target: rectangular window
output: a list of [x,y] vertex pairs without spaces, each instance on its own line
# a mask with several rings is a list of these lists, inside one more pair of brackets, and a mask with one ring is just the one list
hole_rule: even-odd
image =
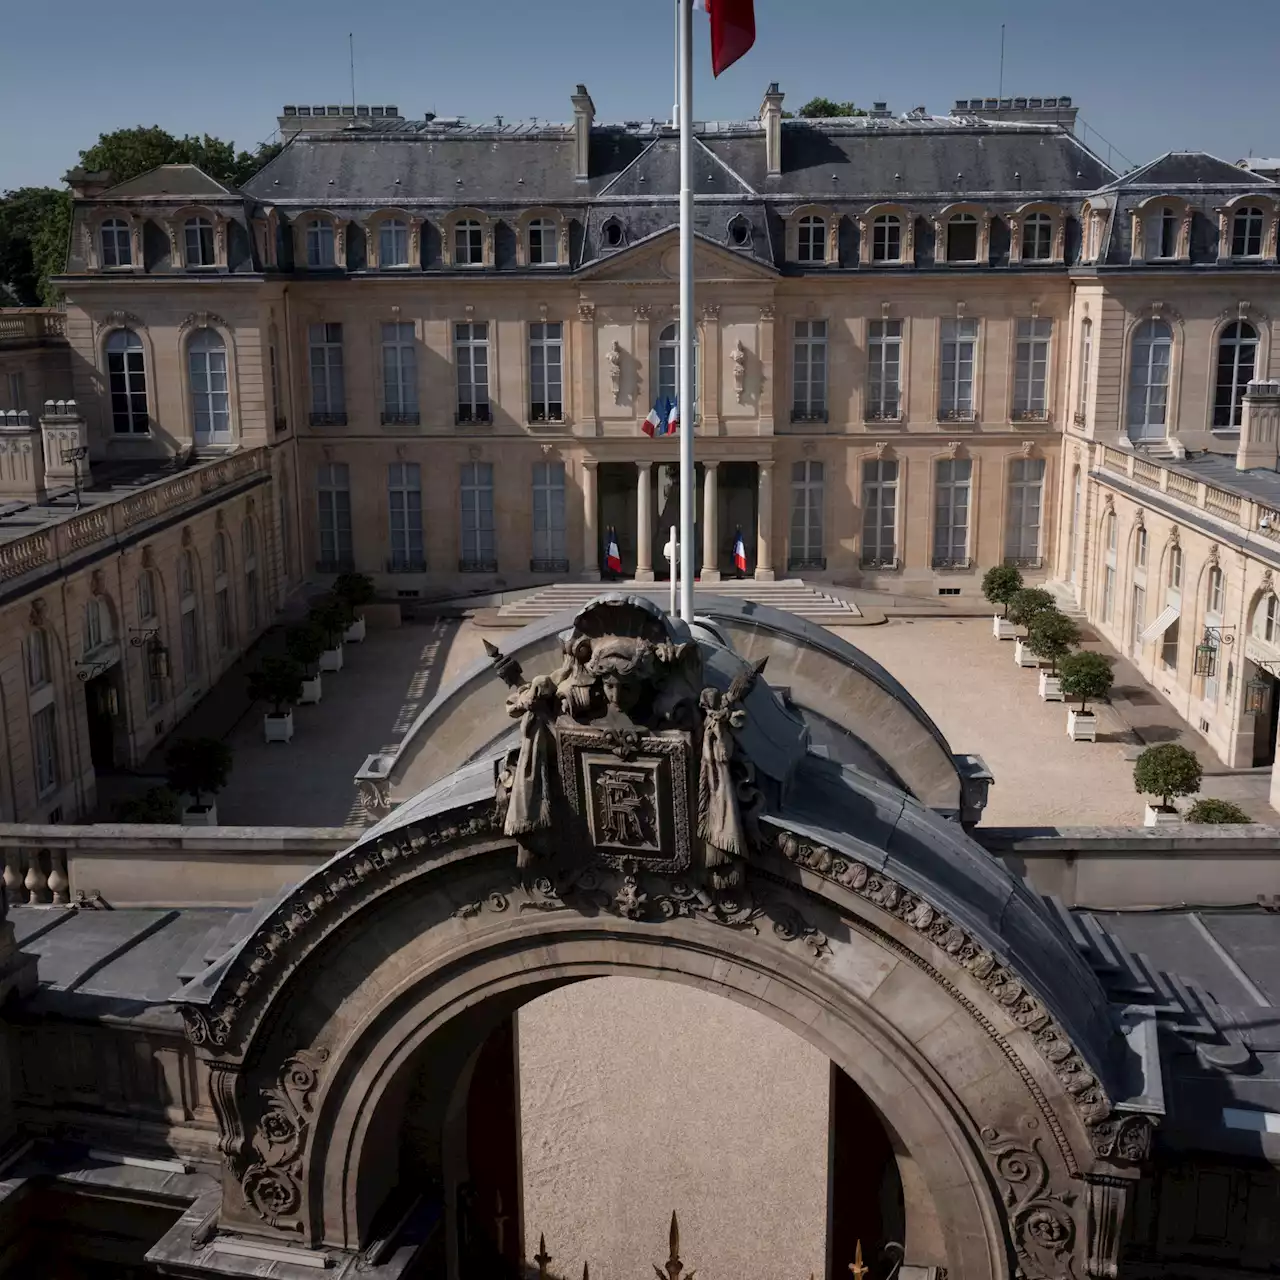
[[1102,609],[1102,621],[1109,623],[1113,620],[1116,576],[1116,569],[1113,564],[1107,563],[1104,570]]
[[791,502],[791,539],[789,567],[793,569],[825,569],[823,533],[824,480],[822,462],[806,460],[794,463],[792,469]]
[[899,262],[901,258],[901,221],[894,215],[881,215],[876,218],[873,225],[872,259],[877,262]]
[[564,572],[568,570],[565,488],[565,468],[562,462],[534,463],[533,474],[533,554],[531,569],[535,572]]
[[314,220],[307,227],[306,236],[307,266],[313,268],[333,267],[335,263],[334,242],[334,230],[331,222],[320,220]]
[[215,592],[215,611],[216,635],[219,651],[225,653],[231,650],[233,646],[233,632],[229,592],[228,588],[223,587]]
[[939,398],[939,421],[973,421],[975,417],[974,400],[974,379],[978,333],[978,323],[976,319],[943,320],[941,328],[941,364]]
[[963,568],[969,565],[968,541],[972,461],[968,459],[939,459],[935,465],[935,506],[933,568]]
[[200,662],[199,621],[193,601],[184,606],[181,615],[180,634],[182,653],[184,682],[189,685],[198,677]]
[[1013,416],[1014,420],[1047,420],[1047,378],[1052,322],[1049,318],[1021,318],[1016,323],[1016,353]]
[[7,377],[8,403],[7,407],[12,410],[20,412],[26,408],[25,377],[22,371],[9,372]]
[[32,716],[32,734],[36,785],[38,796],[42,798],[54,792],[59,784],[59,770],[56,713],[56,706],[51,702]]
[[562,326],[560,322],[531,324],[529,329],[530,395],[530,422],[558,422],[563,420],[562,379]]
[[381,222],[379,230],[379,267],[407,266],[409,261],[408,236],[408,227],[404,222],[392,219]]
[[258,627],[259,595],[258,577],[257,568],[247,568],[245,574],[246,612],[246,620],[248,628],[251,634],[256,631]]
[[185,265],[189,267],[208,266],[215,265],[213,225],[206,219],[196,218],[187,221],[184,229],[185,235]]
[[416,374],[416,347],[413,323],[383,323],[381,333],[384,400],[382,419],[384,423],[415,424],[419,423],[419,413]]
[[35,629],[29,636],[26,643],[26,651],[28,686],[31,690],[41,689],[50,683],[50,658],[47,632],[42,629]]
[[490,422],[488,323],[484,322],[454,324],[454,350],[457,375],[457,422]]
[[144,353],[140,339],[131,331],[118,330],[108,338],[106,353],[108,384],[111,401],[113,429],[118,434],[146,434],[149,429]]
[[347,421],[343,359],[343,326],[339,323],[317,323],[309,326],[310,367],[312,404],[311,409],[311,424],[316,425],[345,425]]
[[1041,553],[1040,545],[1045,464],[1043,459],[1019,459],[1010,462],[1008,481],[1008,508],[1006,522],[1005,559],[1019,565],[1038,566]]
[[1141,651],[1142,645],[1140,637],[1145,627],[1146,606],[1145,601],[1146,592],[1144,586],[1135,584],[1132,591],[1131,643],[1134,651]]
[[462,466],[460,500],[461,524],[461,547],[460,570],[466,572],[494,572],[497,568],[493,494],[493,468],[491,463],[469,463]]
[[862,463],[862,497],[863,515],[861,563],[863,567],[892,568],[897,565],[896,526],[899,463],[895,460],[869,459]]
[[281,413],[278,362],[276,348],[273,342],[268,348],[271,403],[273,428],[278,433],[284,430],[285,423]]
[[823,320],[796,321],[794,343],[793,412],[793,421],[825,421],[827,417],[827,323]]
[[425,570],[421,477],[420,465],[416,463],[393,463],[388,465],[388,491],[390,556],[387,567],[389,572],[420,572]]
[[1177,254],[1178,236],[1178,219],[1175,210],[1166,208],[1161,211],[1159,218],[1159,257],[1167,259],[1175,258]]
[[1080,424],[1084,422],[1089,399],[1092,357],[1092,321],[1086,318],[1081,325],[1081,340],[1077,419]]
[[351,511],[348,464],[343,463],[328,463],[319,465],[317,484],[320,553],[317,572],[335,573],[353,570],[353,557]]
[[898,420],[901,415],[901,386],[902,320],[882,320],[871,322],[868,330],[867,421]]

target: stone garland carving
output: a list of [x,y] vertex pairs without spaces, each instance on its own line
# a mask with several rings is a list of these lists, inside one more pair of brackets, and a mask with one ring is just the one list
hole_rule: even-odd
[[1077,1277],[1073,1261],[1076,1227],[1072,1209],[1074,1194],[1051,1191],[1048,1166],[1039,1152],[1040,1138],[1029,1139],[1002,1137],[992,1128],[983,1128],[981,1135],[993,1165],[1008,1218],[1013,1246],[1020,1265],[1019,1274],[1027,1280],[1063,1280]]
[[[252,1147],[258,1158],[244,1168],[236,1171],[247,1203],[271,1227],[280,1227],[283,1220],[294,1218],[302,1204],[303,1152],[311,1120],[313,1097],[319,1082],[319,1070],[328,1057],[327,1049],[302,1050],[286,1060],[276,1085],[260,1091],[266,1106],[252,1139]],[[293,1220],[287,1224],[301,1231],[302,1224]]]
[[230,328],[227,322],[221,315],[208,311],[198,311],[190,313],[184,317],[179,326],[179,333],[184,332],[189,329],[200,328]]

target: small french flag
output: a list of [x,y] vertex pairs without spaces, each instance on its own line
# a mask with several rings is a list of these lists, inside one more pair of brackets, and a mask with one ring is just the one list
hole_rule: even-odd
[[678,432],[680,424],[680,416],[677,400],[670,400],[664,431],[659,434],[674,434]]
[[620,574],[622,569],[622,564],[615,530],[611,526],[607,535],[606,558],[606,567],[607,571]]
[[747,558],[745,544],[740,527],[736,532],[733,553],[734,564],[737,571],[744,574],[747,569]]
[[641,426],[642,431],[651,438],[657,434],[665,434],[667,414],[667,397],[659,397],[654,404]]

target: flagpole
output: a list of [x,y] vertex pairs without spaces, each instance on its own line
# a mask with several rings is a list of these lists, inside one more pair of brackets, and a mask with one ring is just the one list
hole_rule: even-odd
[[674,0],[675,24],[674,93],[671,122],[673,128],[679,128],[679,111],[681,80],[681,64],[680,55],[682,24],[682,0]]
[[680,202],[679,375],[680,515],[680,615],[687,623],[693,620],[695,466],[694,461],[694,435],[693,340],[695,331],[693,257],[692,122],[692,66],[693,0],[679,0],[680,26],[679,52]]

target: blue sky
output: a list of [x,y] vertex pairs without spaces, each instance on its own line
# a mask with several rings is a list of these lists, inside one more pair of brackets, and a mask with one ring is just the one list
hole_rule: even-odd
[[[671,107],[673,8],[668,0],[424,0],[360,5],[334,0],[210,0],[197,4],[134,0],[124,6],[92,0],[9,0],[0,33],[0,189],[55,182],[101,131],[142,123],[159,124],[174,133],[207,131],[249,146],[272,137],[282,103],[350,101],[346,32],[355,28],[357,98],[362,103],[396,103],[404,113],[567,120],[573,84],[586,81],[602,120],[666,117]],[[737,118],[755,114],[768,81],[778,79],[792,108],[818,93],[863,104],[885,99],[896,113],[920,105],[944,114],[956,98],[997,94],[1001,22],[1006,23],[1005,95],[1071,94],[1089,128],[1136,164],[1169,149],[1204,148],[1231,160],[1250,155],[1280,155],[1280,79],[1273,74],[1280,42],[1266,4],[1245,5],[1227,22],[1205,0],[1163,0],[1155,7],[1116,0],[1075,0],[1046,4],[1025,0],[757,0],[758,46],[717,83],[710,77],[705,18],[699,17],[695,117]]]

